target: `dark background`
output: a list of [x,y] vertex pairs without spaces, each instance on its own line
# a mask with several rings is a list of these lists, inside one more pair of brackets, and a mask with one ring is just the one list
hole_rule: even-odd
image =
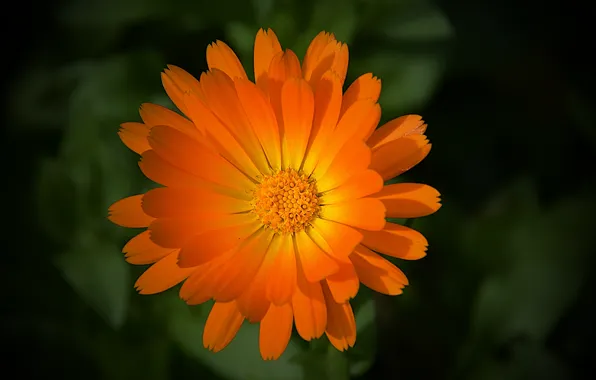
[[[593,15],[586,4],[575,1],[282,0],[194,0],[63,0],[52,2],[25,0],[7,5],[3,14],[3,58],[6,87],[3,153],[3,295],[1,330],[6,372],[26,378],[144,379],[390,379],[585,379],[595,372],[594,248],[596,115],[594,108]],[[387,297],[361,292],[355,302],[359,335],[355,347],[343,355],[330,348],[324,338],[309,345],[296,339],[278,362],[266,363],[259,358],[256,326],[246,326],[227,349],[215,355],[202,348],[201,333],[207,307],[186,308],[174,289],[156,296],[138,296],[132,286],[142,269],[126,264],[119,249],[135,232],[111,225],[105,218],[108,206],[120,198],[143,191],[152,185],[138,171],[135,154],[126,149],[116,135],[120,122],[140,120],[136,110],[143,101],[169,105],[158,74],[170,62],[196,75],[206,69],[205,48],[217,38],[230,43],[251,74],[253,38],[260,27],[273,27],[282,43],[302,56],[310,40],[321,30],[333,32],[350,47],[348,82],[368,71],[382,78],[383,122],[410,112],[424,115],[433,147],[430,156],[403,179],[430,184],[441,192],[444,206],[436,214],[413,222],[431,242],[426,259],[399,264],[411,281],[403,296]]]

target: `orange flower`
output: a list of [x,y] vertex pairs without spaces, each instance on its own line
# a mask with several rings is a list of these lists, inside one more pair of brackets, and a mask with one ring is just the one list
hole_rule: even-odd
[[424,184],[398,184],[383,186],[384,181],[406,171],[426,157],[431,147],[424,133],[426,126],[419,116],[411,115],[396,119],[376,129],[381,112],[377,102],[382,84],[369,73],[360,77],[342,94],[348,63],[348,47],[329,34],[321,32],[311,43],[302,64],[291,50],[283,51],[273,31],[258,31],[254,53],[255,83],[251,82],[233,51],[220,40],[207,48],[208,70],[198,80],[179,67],[169,66],[162,75],[164,89],[185,117],[158,105],[144,103],[139,110],[143,123],[124,123],[119,135],[127,146],[141,156],[140,168],[147,177],[164,186],[116,202],[110,209],[110,220],[124,227],[147,228],[123,247],[128,261],[133,264],[153,264],[135,283],[141,295],[161,292],[184,281],[179,294],[190,306],[215,299],[204,330],[204,345],[215,352],[224,348],[233,338],[245,319],[260,324],[260,351],[263,359],[276,359],[283,353],[290,339],[293,323],[302,339],[309,340],[326,335],[335,347],[342,351],[355,344],[356,326],[349,300],[357,294],[360,283],[384,294],[399,295],[408,281],[403,273],[376,252],[403,259],[419,259],[425,255],[427,240],[411,228],[386,222],[385,217],[410,218],[431,214],[439,208],[439,192]]

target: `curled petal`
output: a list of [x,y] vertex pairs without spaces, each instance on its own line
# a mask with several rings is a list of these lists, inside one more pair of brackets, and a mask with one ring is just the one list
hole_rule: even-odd
[[150,131],[150,127],[145,124],[132,122],[121,124],[121,128],[118,133],[119,136],[124,144],[130,149],[134,152],[138,154],[142,154],[151,148],[149,144],[147,139]]
[[207,63],[210,69],[218,69],[224,72],[231,78],[237,78],[247,79],[246,73],[240,61],[232,49],[228,45],[223,42],[218,40],[207,47],[206,58],[207,56]]
[[362,75],[351,84],[344,94],[341,109],[341,114],[343,115],[347,109],[351,107],[355,103],[360,100],[367,99],[377,102],[379,98],[381,90],[381,80],[369,73]]
[[408,260],[416,260],[425,256],[428,243],[425,237],[420,233],[408,227],[393,223],[386,223],[385,227],[379,231],[361,231],[364,237],[362,241],[362,245],[381,253],[398,258]]
[[125,198],[116,202],[110,206],[109,211],[108,219],[114,223],[124,227],[135,228],[139,228],[148,227],[152,222],[155,219],[145,213],[142,208],[142,199],[143,195],[137,195]]
[[382,176],[384,180],[387,180],[404,173],[419,163],[429,154],[431,147],[425,135],[409,135],[389,142],[373,150],[372,159],[370,169],[377,171]]
[[386,186],[378,193],[374,194],[374,197],[382,201],[387,211],[387,217],[398,218],[415,218],[429,215],[437,211],[441,206],[439,192],[430,186],[424,184],[406,183],[399,183]]
[[359,279],[363,284],[373,290],[383,294],[392,295],[397,295],[402,293],[402,289],[408,284],[408,280],[403,272],[389,261],[362,245],[358,245],[349,258],[353,264]]
[[376,149],[385,144],[403,137],[413,135],[422,135],[426,130],[427,126],[419,115],[406,115],[390,121],[385,124],[376,130],[370,137],[367,142],[372,149]]
[[338,303],[335,301],[331,292],[326,284],[323,284],[323,290],[328,313],[327,322],[327,327],[325,332],[329,340],[334,347],[340,351],[344,351],[354,346],[356,339],[356,323],[352,309],[349,302],[342,303]]

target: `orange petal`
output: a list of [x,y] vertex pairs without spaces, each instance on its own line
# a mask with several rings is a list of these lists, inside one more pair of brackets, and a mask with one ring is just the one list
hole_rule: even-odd
[[290,301],[296,287],[296,253],[294,249],[293,240],[290,235],[279,235],[279,237],[273,240],[272,245],[270,249],[270,253],[275,254],[273,266],[274,270],[271,271],[267,285],[266,292],[267,298],[276,305],[280,306]]
[[222,71],[215,69],[210,72],[202,74],[200,84],[205,95],[206,103],[213,113],[231,133],[244,149],[250,157],[252,161],[262,173],[269,173],[269,166],[266,157],[243,109],[234,86],[234,82]]
[[153,127],[149,138],[149,142],[157,154],[173,165],[188,172],[213,183],[228,188],[240,197],[246,195],[246,191],[254,188],[254,183],[241,172],[222,157],[214,154],[203,145],[187,137],[182,133],[169,127],[163,126]]
[[340,186],[324,194],[320,199],[321,204],[332,204],[344,202],[354,199],[356,199],[375,194],[383,188],[383,179],[377,172],[370,170],[366,170],[358,173],[353,176]]
[[[220,249],[216,250],[203,250],[205,235],[209,234],[210,230],[207,234],[195,235],[194,237],[190,237],[182,246],[179,257],[178,264],[180,267],[185,268],[202,266],[211,263],[215,260],[220,260],[222,255],[223,255],[229,251]],[[240,227],[230,227],[227,230],[235,229],[236,231]]]
[[116,202],[109,207],[109,212],[108,219],[114,223],[124,227],[137,228],[147,227],[155,219],[152,217],[147,215],[142,208],[142,200],[143,194],[140,194],[122,199]]
[[340,42],[336,41],[334,35],[322,32],[314,38],[306,52],[302,68],[304,78],[314,87],[326,71],[331,70],[335,71],[338,75],[343,85],[347,71],[349,55],[347,45]]
[[133,238],[127,242],[123,249],[127,262],[138,265],[151,264],[163,258],[174,250],[171,248],[164,248],[154,243],[150,238],[150,231],[146,230]]
[[295,234],[295,242],[300,262],[307,280],[311,282],[317,282],[338,271],[339,269],[338,263],[325,253],[308,235],[305,231],[301,231]]
[[151,149],[147,140],[149,134],[150,128],[146,125],[141,123],[131,122],[121,124],[121,128],[118,133],[119,136],[124,144],[130,149],[136,153],[141,154],[147,150]]
[[178,109],[185,113],[186,109],[183,98],[184,98],[184,92],[174,81],[168,74],[167,70],[161,73],[161,77],[163,86],[168,96],[176,106]]
[[208,231],[225,229],[235,226],[240,226],[256,222],[252,214],[211,214],[205,213],[190,217],[168,218],[160,218],[153,221],[149,227],[151,239],[157,244],[164,247],[180,248],[195,236],[204,234]]
[[199,129],[190,121],[177,113],[157,104],[147,103],[143,103],[139,110],[140,115],[146,125],[152,127],[160,125],[168,126],[178,130],[198,140],[203,140],[203,135]]
[[283,121],[281,101],[281,93],[283,85],[288,78],[301,78],[300,61],[294,52],[288,49],[285,51],[280,51],[274,55],[269,66],[267,84],[270,98],[270,102],[276,116],[280,130],[281,132],[283,129]]
[[326,147],[322,152],[317,165],[313,173],[316,178],[321,178],[337,155],[347,142],[352,139],[359,139],[363,140],[366,133],[370,130],[375,128],[380,116],[380,109],[379,105],[367,99],[356,102],[352,107],[350,107],[340,120]]
[[362,243],[365,246],[375,251],[394,257],[407,260],[416,260],[425,256],[428,243],[424,236],[418,232],[414,230],[404,226],[392,223],[387,223],[385,227],[382,231],[361,231],[364,237]]
[[263,262],[262,266],[252,282],[249,286],[237,299],[237,303],[240,311],[251,323],[256,323],[262,321],[270,307],[271,303],[267,298],[265,292],[265,288],[268,281],[268,275],[272,272],[271,265],[266,265],[266,262]]
[[272,60],[275,55],[282,51],[281,46],[275,33],[270,28],[266,31],[260,29],[256,36],[254,47],[254,73],[255,82],[266,94],[268,91],[267,81],[268,77],[268,71]]
[[339,151],[333,160],[331,164],[323,176],[317,179],[317,189],[321,192],[326,192],[338,187],[355,175],[362,172],[367,169],[371,161],[371,152],[367,145],[360,139],[350,139]]
[[196,268],[194,272],[190,275],[182,285],[179,292],[180,298],[184,300],[189,305],[197,305],[209,301],[212,297],[213,284],[211,280],[215,271],[221,266],[222,259],[216,259],[206,264]]
[[309,139],[311,130],[314,110],[314,99],[312,91],[309,85],[303,79],[295,78],[290,78],[284,84],[281,93],[281,102],[283,121],[282,150],[283,151],[282,158],[285,167],[290,167],[296,169],[300,169]]
[[385,181],[397,176],[407,171],[419,163],[427,156],[430,151],[431,147],[425,135],[409,135],[389,142],[373,150],[372,159],[370,169],[377,171],[382,176]]
[[356,324],[353,312],[349,302],[341,304],[335,302],[330,291],[324,283],[323,288],[328,313],[326,334],[331,344],[340,351],[346,350],[350,347],[354,346],[356,339]]
[[235,239],[237,241],[246,239],[232,255],[228,261],[221,267],[213,280],[215,284],[213,296],[215,300],[225,302],[238,298],[253,282],[263,263],[274,234],[271,229],[262,229],[249,238]]
[[337,73],[341,80],[342,86],[345,82],[345,79],[347,74],[349,59],[349,50],[347,44],[342,43],[338,51],[336,51],[335,58],[333,63],[331,69]]
[[326,281],[334,301],[341,304],[350,300],[348,299],[354,298],[358,292],[360,282],[353,265],[350,263],[342,263],[338,272],[326,278]]
[[176,250],[154,264],[145,271],[138,279],[135,284],[135,288],[139,291],[140,294],[154,294],[162,292],[176,285],[188,277],[196,268],[180,268],[177,264],[178,256],[179,252]]
[[162,74],[162,83],[166,92],[172,101],[177,107],[181,111],[186,114],[186,109],[184,101],[184,93],[191,91],[200,92],[201,88],[198,80],[184,70],[174,65],[168,65],[168,67]]
[[244,212],[252,209],[250,202],[227,196],[216,193],[210,189],[201,187],[189,188],[172,188],[164,187],[150,190],[143,196],[142,205],[144,211],[149,215],[157,218],[178,217],[191,217],[198,214],[213,213],[231,214]]
[[381,90],[381,81],[370,73],[362,75],[351,84],[344,94],[341,109],[341,116],[345,113],[348,108],[358,101],[364,99],[369,99],[376,103],[379,98]]
[[218,69],[224,72],[231,78],[237,78],[247,79],[246,73],[240,61],[232,49],[228,45],[221,41],[218,40],[207,47],[206,58],[209,69]]
[[[317,233],[324,241],[328,246],[325,251],[340,262],[348,262],[350,254],[353,250],[361,241],[363,237],[361,233],[355,229],[345,225],[318,218],[313,221],[313,227],[312,231]],[[320,244],[318,240],[313,238],[323,249],[324,244]]]
[[240,245],[246,239],[257,231],[261,227],[261,223],[255,219],[253,215],[247,214],[235,214],[229,216],[229,220],[225,222],[231,224],[224,227],[214,226],[210,229],[203,232],[199,231],[181,250],[179,265],[183,267],[190,267],[199,265],[205,262],[205,257],[213,258]]
[[335,36],[331,33],[321,31],[310,43],[304,58],[303,67],[303,72],[307,72],[312,73],[316,65],[320,60],[321,55],[329,44],[336,42]]
[[248,154],[238,141],[232,134],[219,120],[211,111],[203,101],[194,93],[186,93],[184,99],[189,117],[196,125],[200,125],[204,129],[210,144],[216,151],[233,164],[249,177],[255,179],[261,174]]
[[320,282],[308,282],[305,277],[299,260],[298,259],[297,276],[297,283],[296,290],[292,298],[292,305],[296,329],[300,336],[305,340],[310,341],[311,339],[318,338],[324,333],[327,322],[327,310]]
[[270,105],[268,100],[260,89],[253,83],[246,79],[237,79],[234,83],[241,104],[246,114],[250,124],[267,156],[268,161],[273,168],[278,170],[281,169],[281,158],[280,133],[275,115]]
[[402,289],[408,284],[408,280],[402,271],[390,262],[362,245],[359,245],[350,256],[358,277],[363,284],[373,290],[383,294],[392,295],[397,295],[402,293]]
[[365,140],[373,133],[379,122],[381,114],[380,105],[370,98],[366,98],[357,101],[347,109],[341,117],[337,127],[341,137],[345,139],[355,137]]
[[246,289],[242,293],[237,300],[238,306],[242,314],[251,322],[258,322],[262,320],[267,312],[271,304],[267,294],[268,288],[270,287],[271,279],[283,269],[277,266],[277,257],[279,254],[278,250],[280,245],[279,242],[285,236],[277,235],[273,235],[272,239],[259,270],[254,279]]
[[363,198],[355,200],[331,205],[321,206],[321,212],[322,218],[340,223],[346,224],[351,226],[368,230],[377,231],[383,229],[385,222],[385,209],[381,201],[371,198]]
[[425,184],[405,183],[387,185],[379,192],[374,195],[374,197],[381,200],[385,206],[387,211],[387,217],[400,218],[414,218],[429,215],[437,211],[441,206],[439,197],[440,193],[433,188]]
[[207,186],[209,183],[202,179],[169,163],[152,150],[148,150],[143,153],[139,162],[139,166],[144,175],[151,180],[157,183],[165,186],[180,187],[194,187]]
[[324,150],[333,131],[337,124],[342,101],[342,87],[340,79],[335,72],[329,71],[323,75],[323,76],[314,89],[314,102],[315,106],[313,120],[312,130],[303,167],[303,171],[308,175],[312,173],[318,161],[322,150]]
[[204,347],[214,352],[218,352],[225,348],[233,339],[236,335],[242,324],[244,319],[237,307],[236,303],[234,301],[226,303],[218,302],[214,304],[206,322],[203,335],[203,343]]
[[261,356],[265,360],[277,360],[285,350],[289,342],[292,333],[293,313],[291,304],[286,304],[280,306],[272,305],[260,325],[259,344]]
[[183,69],[177,66],[169,64],[165,71],[176,83],[182,90],[184,92],[195,92],[199,94],[201,93],[201,89],[199,81],[192,75]]
[[426,130],[427,126],[419,115],[406,115],[390,121],[389,121],[375,131],[370,137],[367,142],[372,149],[375,149],[387,143],[405,136],[420,134],[424,134]]

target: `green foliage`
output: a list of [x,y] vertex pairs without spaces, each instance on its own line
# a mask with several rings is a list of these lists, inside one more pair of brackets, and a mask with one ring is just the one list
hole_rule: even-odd
[[587,263],[589,248],[594,239],[589,222],[596,210],[590,197],[585,199],[577,198],[565,199],[548,211],[528,220],[519,219],[514,229],[505,241],[504,252],[510,255],[510,267],[487,278],[480,290],[474,314],[474,334],[482,335],[489,334],[498,341],[506,341],[522,335],[535,340],[542,341],[563,313],[574,301],[587,270]]
[[116,245],[102,242],[93,236],[80,236],[78,242],[72,246],[71,250],[57,256],[55,260],[56,264],[69,284],[78,292],[80,296],[92,306],[109,324],[115,328],[121,327],[126,319],[128,309],[129,297],[132,292],[130,275],[128,266],[122,258]]
[[263,361],[258,350],[259,334],[259,325],[245,322],[236,336],[226,349],[215,354],[203,347],[202,335],[209,308],[202,306],[203,312],[198,315],[194,315],[180,302],[182,306],[174,309],[171,321],[172,337],[186,352],[200,360],[215,372],[227,379],[257,380],[302,379],[303,375],[302,369],[290,359],[298,353],[298,345],[291,341],[281,358],[275,361]]
[[375,317],[376,314],[374,301],[370,297],[369,292],[361,291],[362,296],[366,297],[364,303],[359,305],[355,311],[355,315],[357,327],[357,340],[355,345],[352,349],[348,350],[346,354],[349,364],[349,372],[351,376],[360,376],[366,373],[374,363],[376,351],[377,343],[376,335],[377,333]]
[[[62,5],[54,22],[58,27],[41,51],[34,51],[13,83],[9,104],[10,131],[25,143],[43,139],[44,153],[31,154],[34,191],[18,202],[35,205],[34,217],[26,216],[33,235],[31,251],[18,258],[24,269],[13,271],[11,282],[31,277],[32,286],[55,295],[42,315],[31,318],[30,293],[22,295],[23,320],[40,320],[40,332],[47,324],[72,333],[71,351],[91,361],[103,378],[152,379],[200,378],[244,380],[372,378],[376,367],[389,368],[404,378],[500,379],[569,378],[573,372],[562,354],[548,345],[568,317],[575,322],[573,308],[585,295],[595,243],[591,223],[595,210],[594,185],[578,163],[568,160],[582,154],[595,142],[594,113],[580,91],[581,83],[565,84],[565,90],[545,91],[524,80],[542,69],[548,78],[563,81],[566,75],[549,71],[560,64],[527,57],[529,49],[516,43],[519,31],[497,28],[501,24],[490,5],[476,5],[485,12],[438,7],[434,1],[294,0],[210,1],[158,0],[94,1],[73,0]],[[345,353],[335,350],[324,336],[308,344],[295,336],[279,361],[262,362],[258,350],[258,326],[246,323],[226,350],[213,354],[202,346],[202,333],[210,305],[187,307],[173,290],[149,297],[134,294],[133,281],[144,270],[125,263],[120,247],[135,233],[112,225],[106,218],[109,205],[124,197],[143,192],[154,185],[142,176],[137,165],[138,157],[123,145],[116,134],[120,123],[139,120],[138,106],[145,101],[173,107],[160,85],[159,72],[170,62],[198,75],[205,67],[204,48],[216,39],[224,40],[236,51],[252,77],[254,35],[259,28],[273,27],[282,44],[303,56],[313,36],[325,29],[350,45],[350,63],[346,85],[361,74],[371,72],[382,80],[381,104],[385,121],[410,112],[424,115],[434,147],[429,157],[418,168],[388,183],[415,181],[438,187],[444,204],[438,214],[408,222],[431,242],[427,258],[413,263],[392,259],[411,279],[402,296],[374,298],[364,285],[353,303],[358,328],[356,345]],[[29,275],[34,262],[53,265],[56,274]],[[540,101],[542,92],[565,95],[556,106]],[[50,346],[68,339],[49,334],[38,337]],[[545,122],[552,119],[557,133],[545,133]],[[583,335],[584,324],[578,323],[574,334]],[[550,116],[552,108],[569,114]],[[62,280],[75,292],[64,292]],[[59,143],[44,142],[51,134]]]
[[[596,210],[596,205],[590,197],[579,194],[560,201],[545,211],[541,211],[536,203],[536,196],[528,181],[519,181],[503,191],[490,206],[488,215],[474,221],[468,236],[474,236],[467,249],[485,253],[491,260],[485,267],[490,271],[480,286],[472,309],[470,334],[462,352],[463,358],[461,364],[473,373],[472,377],[521,379],[541,377],[546,373],[554,379],[567,378],[565,367],[549,358],[549,353],[542,348],[546,338],[564,314],[576,300],[588,269],[589,251],[596,239],[591,232],[590,221]],[[491,356],[494,350],[504,346],[511,347],[513,358],[507,367],[500,368]],[[542,363],[533,367],[519,367],[524,362],[538,361]],[[553,371],[545,371],[545,366]]]

